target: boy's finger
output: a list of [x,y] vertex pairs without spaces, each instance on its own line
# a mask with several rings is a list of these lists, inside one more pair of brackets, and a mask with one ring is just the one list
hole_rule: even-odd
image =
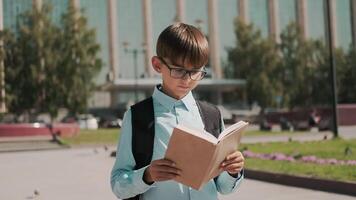
[[179,175],[181,174],[181,170],[178,169],[173,167],[165,166],[158,166],[156,170],[160,172],[167,173],[165,172],[173,173]]
[[156,163],[158,165],[173,166],[173,167],[177,165],[172,161],[165,159],[159,159],[161,160],[157,160]]
[[156,178],[157,181],[162,181],[171,180],[177,177],[177,175],[171,174],[163,174],[165,175],[161,175]]
[[244,158],[240,157],[238,157],[236,158],[231,160],[227,160],[223,162],[222,162],[221,166],[224,166],[222,167],[229,165],[233,163],[243,163],[244,162]]
[[239,170],[243,168],[243,165],[239,164],[231,164],[229,165],[225,167],[224,166],[224,170],[228,171],[235,170]]
[[241,152],[237,151],[233,153],[228,155],[225,160],[231,160],[238,157],[242,157],[242,156]]

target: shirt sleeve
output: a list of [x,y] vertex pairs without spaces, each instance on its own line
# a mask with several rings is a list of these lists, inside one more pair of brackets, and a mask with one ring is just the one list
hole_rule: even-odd
[[[220,174],[215,180],[215,182],[218,192],[222,194],[228,194],[234,192],[238,187],[241,183],[244,177],[244,172],[243,170],[237,175],[239,176],[235,177],[231,176],[228,172],[225,171]],[[225,128],[225,124],[224,126],[223,118],[221,118],[221,133]]]
[[217,187],[218,192],[222,194],[228,194],[234,192],[238,187],[241,183],[244,177],[244,171],[242,170],[238,175],[236,178],[232,176],[225,171],[220,174],[215,181],[215,183]]
[[150,185],[146,184],[143,180],[143,175],[145,170],[148,166],[135,170],[134,169],[136,164],[132,152],[132,133],[131,116],[131,112],[129,109],[124,115],[120,138],[118,144],[116,158],[113,168],[111,172],[111,187],[113,192],[118,198],[122,199],[126,199],[143,193],[150,189],[154,184]]

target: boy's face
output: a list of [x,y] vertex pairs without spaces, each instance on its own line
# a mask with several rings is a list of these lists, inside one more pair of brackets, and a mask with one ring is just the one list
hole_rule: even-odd
[[152,59],[152,64],[155,71],[161,74],[163,83],[162,88],[165,93],[170,96],[176,99],[181,99],[197,86],[200,80],[204,77],[206,73],[203,69],[203,67],[195,67],[188,63],[183,64],[183,60],[181,63],[173,64],[169,59],[155,56]]

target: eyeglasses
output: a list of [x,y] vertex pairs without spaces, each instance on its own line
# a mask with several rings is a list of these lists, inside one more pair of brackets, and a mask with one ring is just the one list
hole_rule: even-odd
[[[160,61],[162,61],[165,66],[170,70],[170,75],[172,78],[179,79],[184,79],[188,73],[191,80],[196,81],[202,80],[207,73],[205,70],[187,70],[182,67],[180,67],[172,65],[167,64],[167,63],[162,57],[158,57]],[[175,67],[170,67],[173,66]]]

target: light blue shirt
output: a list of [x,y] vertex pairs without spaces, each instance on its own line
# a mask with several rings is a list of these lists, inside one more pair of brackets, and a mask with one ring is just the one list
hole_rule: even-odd
[[[240,175],[236,178],[232,177],[225,171],[218,176],[217,181],[211,180],[199,191],[179,183],[172,180],[169,181],[155,182],[151,185],[147,185],[143,180],[143,175],[147,166],[137,170],[133,170],[135,166],[135,161],[132,152],[132,137],[131,112],[129,109],[124,116],[120,139],[117,151],[116,161],[111,173],[111,185],[113,193],[119,198],[126,199],[143,193],[140,199],[149,200],[165,199],[176,200],[217,200],[217,193],[226,194],[233,192],[242,181],[244,175]],[[186,124],[203,130],[204,126],[196,102],[191,92],[179,101],[165,94],[157,88],[161,86],[156,86],[153,95],[155,123],[155,134],[152,160],[164,158],[167,146],[174,127],[180,123]]]

